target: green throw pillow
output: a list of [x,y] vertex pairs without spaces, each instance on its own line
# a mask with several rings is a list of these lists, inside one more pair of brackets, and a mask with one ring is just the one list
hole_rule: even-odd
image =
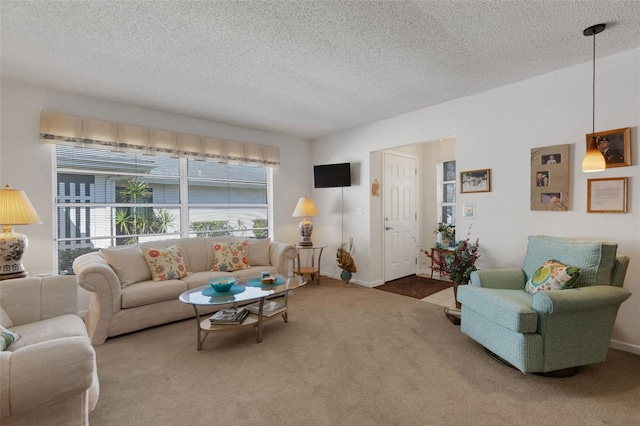
[[4,327],[0,326],[0,339],[1,351],[3,351],[10,346],[16,341],[20,339],[21,336],[17,333],[10,330]]
[[560,290],[572,287],[579,277],[581,268],[565,265],[557,260],[553,259],[544,262],[534,273],[527,283],[525,289],[528,293],[533,294],[539,291],[545,291]]

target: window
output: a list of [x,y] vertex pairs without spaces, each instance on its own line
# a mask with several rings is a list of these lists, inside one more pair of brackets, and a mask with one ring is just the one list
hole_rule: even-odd
[[258,166],[209,162],[188,160],[188,194],[189,204],[188,211],[190,231],[198,236],[233,235],[237,236],[263,238],[268,237],[267,219],[268,215],[267,194],[267,168]]
[[209,162],[125,152],[116,152],[90,148],[56,145],[57,183],[56,206],[57,218],[58,274],[72,273],[72,261],[79,255],[102,248],[165,238],[229,235],[262,238],[268,238],[267,174],[269,169],[262,166]]
[[[438,201],[438,213],[437,217],[439,223],[444,223],[455,228],[456,210],[456,161],[446,161],[448,162],[438,163],[437,172],[437,181],[438,189],[437,193]],[[453,240],[455,241],[455,230]]]

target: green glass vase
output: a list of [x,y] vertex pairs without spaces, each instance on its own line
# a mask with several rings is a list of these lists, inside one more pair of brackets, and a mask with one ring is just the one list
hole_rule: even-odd
[[343,282],[348,283],[349,283],[350,280],[352,276],[352,274],[350,271],[346,270],[342,270],[340,276]]

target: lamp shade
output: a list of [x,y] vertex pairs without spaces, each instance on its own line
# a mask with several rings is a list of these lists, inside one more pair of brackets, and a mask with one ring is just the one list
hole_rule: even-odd
[[43,223],[33,207],[24,191],[11,189],[8,184],[5,188],[0,190],[0,225],[22,225],[39,223]]
[[317,216],[318,212],[316,207],[312,199],[306,196],[300,197],[295,208],[293,212],[292,217],[304,217]]
[[590,148],[585,155],[582,162],[582,172],[598,172],[606,170],[606,162],[604,157],[600,150],[596,148]]
[[2,229],[0,233],[0,280],[25,277],[27,274],[22,263],[22,258],[28,244],[28,239],[24,234],[13,232],[12,225],[22,225],[38,223],[43,223],[24,192],[25,191],[11,189],[8,184],[4,189],[0,189],[0,225],[2,225]]

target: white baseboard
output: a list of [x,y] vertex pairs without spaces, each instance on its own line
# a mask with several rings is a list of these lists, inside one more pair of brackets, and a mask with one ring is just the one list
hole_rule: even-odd
[[638,355],[640,355],[640,347],[639,345],[635,345],[628,343],[615,340],[611,340],[610,343],[610,347],[616,349],[632,353]]
[[[352,277],[351,281],[349,282],[354,283],[362,286],[371,288],[380,285],[384,283],[385,282],[377,282],[379,281],[371,282],[366,282]],[[339,274],[327,273],[321,271],[319,275],[333,278],[338,280],[342,280]]]
[[364,282],[361,284],[360,285],[371,288],[384,284],[384,281],[375,281],[373,282]]

